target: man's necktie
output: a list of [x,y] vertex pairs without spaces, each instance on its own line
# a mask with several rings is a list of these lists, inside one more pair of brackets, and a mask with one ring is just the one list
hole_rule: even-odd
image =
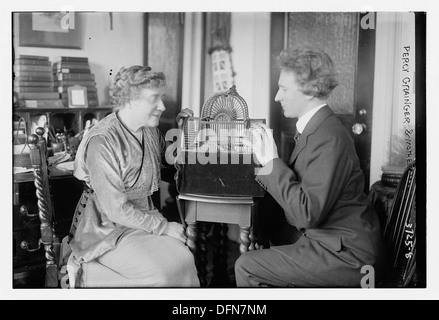
[[297,144],[297,143],[299,139],[301,134],[296,130],[294,137],[294,140],[296,144]]

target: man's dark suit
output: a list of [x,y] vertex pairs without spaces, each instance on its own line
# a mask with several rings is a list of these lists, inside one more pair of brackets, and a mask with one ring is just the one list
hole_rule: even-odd
[[[310,120],[303,131],[291,156],[289,167],[279,157],[264,166],[256,179],[270,194],[282,208],[287,222],[302,232],[300,238],[293,244],[273,246],[269,249],[252,251],[242,255],[235,268],[238,285],[251,286],[265,283],[278,286],[331,287],[359,287],[365,273],[361,273],[361,268],[366,265],[374,266],[376,280],[382,276],[384,255],[379,221],[363,191],[364,179],[352,139],[346,129],[328,106],[323,106]],[[262,212],[269,220],[271,212]]]

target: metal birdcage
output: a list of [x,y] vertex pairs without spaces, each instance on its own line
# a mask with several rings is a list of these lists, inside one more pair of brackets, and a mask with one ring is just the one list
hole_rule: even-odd
[[182,181],[181,186],[182,192],[200,194],[234,196],[263,196],[264,191],[255,180],[255,168],[260,166],[253,158],[251,146],[243,144],[245,139],[251,142],[253,138],[249,130],[252,124],[266,121],[262,119],[249,119],[247,103],[237,92],[234,85],[228,91],[215,94],[206,101],[202,108],[200,117],[190,117],[185,120],[183,127],[183,135],[181,148],[184,154],[185,164],[182,171]]
[[214,95],[207,100],[203,106],[200,118],[194,117],[188,118],[184,126],[184,137],[182,141],[182,149],[186,151],[218,153],[223,153],[252,154],[251,148],[243,144],[243,140],[247,138],[252,142],[252,135],[248,132],[252,123],[265,122],[261,119],[249,119],[247,103],[237,92],[235,85],[226,92],[219,93]]

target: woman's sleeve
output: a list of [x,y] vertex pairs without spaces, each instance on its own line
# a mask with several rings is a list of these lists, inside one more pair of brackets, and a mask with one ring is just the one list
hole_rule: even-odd
[[161,234],[168,222],[158,210],[143,210],[143,208],[136,208],[129,202],[125,193],[124,194],[125,187],[121,177],[117,158],[110,143],[103,136],[96,136],[91,138],[87,148],[86,164],[89,170],[90,183],[97,197],[98,202],[106,215],[113,222],[130,228],[143,230],[157,234]]

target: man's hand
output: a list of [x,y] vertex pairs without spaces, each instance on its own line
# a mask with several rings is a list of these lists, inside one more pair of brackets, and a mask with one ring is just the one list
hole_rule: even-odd
[[167,224],[162,234],[163,235],[167,235],[175,238],[183,242],[184,244],[186,241],[187,236],[186,238],[184,227],[179,223],[175,222],[167,222]]
[[185,108],[180,111],[180,112],[176,117],[176,121],[179,129],[183,129],[182,128],[184,122],[184,119],[188,117],[193,117],[194,114],[192,110],[188,108]]
[[253,153],[254,153],[259,163],[264,166],[270,161],[274,159],[279,157],[276,144],[273,137],[272,130],[262,123],[252,125],[249,131],[252,139],[248,138],[243,141],[244,145],[245,145],[253,149]]

